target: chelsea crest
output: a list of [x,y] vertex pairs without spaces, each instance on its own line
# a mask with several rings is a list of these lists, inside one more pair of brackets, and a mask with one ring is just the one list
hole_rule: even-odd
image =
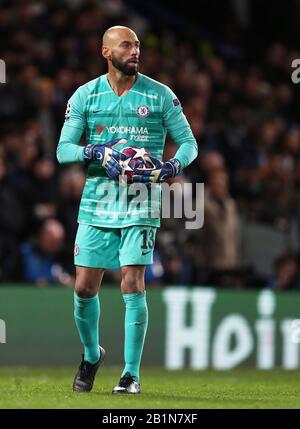
[[147,117],[149,115],[150,111],[148,107],[149,106],[143,105],[142,105],[137,108],[137,115],[141,117]]

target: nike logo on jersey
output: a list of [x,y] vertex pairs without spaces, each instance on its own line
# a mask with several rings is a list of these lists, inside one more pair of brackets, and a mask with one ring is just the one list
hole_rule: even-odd
[[146,252],[142,252],[142,255],[146,255],[150,253],[152,250]]
[[97,109],[99,110],[93,110],[93,114],[95,114],[101,111],[101,109]]

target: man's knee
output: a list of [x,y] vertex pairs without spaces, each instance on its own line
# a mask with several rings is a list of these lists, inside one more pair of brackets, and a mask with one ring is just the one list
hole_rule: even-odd
[[136,269],[129,267],[122,267],[122,280],[121,285],[122,293],[134,293],[143,292],[145,289],[144,278],[144,269]]
[[75,290],[77,295],[81,298],[90,298],[96,295],[98,291],[98,288],[93,284],[87,282],[77,281],[75,283]]
[[78,296],[82,298],[90,298],[94,296],[98,293],[101,281],[103,276],[104,270],[87,269],[77,268],[76,273],[75,290]]

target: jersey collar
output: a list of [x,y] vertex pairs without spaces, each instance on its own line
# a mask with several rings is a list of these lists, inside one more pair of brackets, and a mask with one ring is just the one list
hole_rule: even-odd
[[108,80],[108,73],[104,75],[104,81],[107,87],[116,97],[121,98],[125,97],[130,93],[132,89],[136,89],[138,86],[140,79],[140,74],[138,71],[137,76],[137,77],[134,83],[127,93],[126,95],[122,96],[118,96],[113,90]]

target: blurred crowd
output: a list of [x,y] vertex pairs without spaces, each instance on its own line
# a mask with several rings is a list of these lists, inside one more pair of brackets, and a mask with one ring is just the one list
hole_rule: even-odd
[[[180,38],[172,26],[159,29],[127,1],[38,0],[32,1],[1,1],[0,16],[0,56],[6,63],[7,83],[0,86],[0,282],[62,283],[70,287],[74,282],[73,244],[77,226],[77,212],[85,177],[84,167],[80,165],[58,166],[55,154],[67,101],[77,87],[106,72],[106,65],[100,54],[101,36],[108,27],[118,24],[130,26],[136,31],[142,42],[140,72],[170,86],[180,99],[199,146],[199,156],[177,180],[194,184],[194,201],[200,198],[196,191],[196,183],[205,183],[205,226],[198,230],[185,230],[184,219],[163,219],[158,236],[153,266],[147,268],[146,281],[154,286],[168,284],[198,284],[240,287],[269,287],[277,289],[300,289],[298,249],[288,249],[275,260],[273,271],[263,278],[254,267],[243,264],[241,223],[263,223],[283,233],[289,232],[292,221],[298,223],[299,213],[300,165],[300,93],[298,87],[291,82],[292,60],[300,57],[300,52],[289,44],[275,41],[268,44],[262,55],[249,56],[249,37],[244,45],[235,25],[235,38],[228,35],[227,50],[213,36],[203,34],[191,41],[193,35],[180,31]],[[173,156],[177,148],[169,138],[165,150],[165,158]],[[108,272],[105,281],[117,282],[118,272]]]

